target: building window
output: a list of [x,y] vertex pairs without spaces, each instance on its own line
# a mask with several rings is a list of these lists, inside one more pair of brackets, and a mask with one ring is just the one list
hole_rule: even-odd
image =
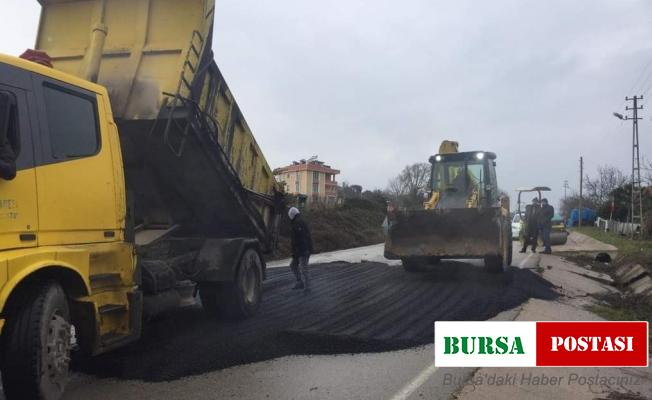
[[299,174],[297,171],[295,174],[295,192],[299,193],[300,191],[300,183]]
[[312,190],[313,194],[318,194],[319,192],[319,172],[315,171],[313,171],[312,178]]

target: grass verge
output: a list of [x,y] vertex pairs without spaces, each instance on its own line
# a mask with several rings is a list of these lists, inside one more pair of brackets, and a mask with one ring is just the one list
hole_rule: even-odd
[[597,305],[590,306],[589,310],[608,320],[631,321],[652,321],[652,304],[648,298],[643,296],[627,293],[623,294],[619,293],[610,293],[606,294],[597,294],[593,296],[600,302]]
[[[652,272],[652,240],[632,240],[628,238],[592,227],[573,228],[573,231],[584,234],[602,242],[618,247],[618,256],[612,262],[607,264],[595,261],[590,257],[582,255],[564,257],[572,262],[598,272],[606,273],[614,277],[614,272],[619,266],[640,264]],[[626,292],[618,292],[614,293],[604,293],[592,295],[598,300],[597,304],[590,306],[589,310],[608,320],[637,321],[645,321],[652,322],[652,301],[649,297]]]
[[602,242],[612,245],[618,248],[618,252],[619,258],[626,258],[639,263],[652,269],[652,240],[633,240],[623,236],[609,232],[593,227],[574,227],[572,231],[584,234]]

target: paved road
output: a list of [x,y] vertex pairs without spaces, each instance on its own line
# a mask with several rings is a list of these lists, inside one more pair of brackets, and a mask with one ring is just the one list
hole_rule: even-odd
[[[94,372],[108,377],[102,378],[78,373],[70,386],[65,399],[93,399],[106,398],[135,399],[186,398],[191,399],[239,398],[246,399],[275,398],[317,399],[338,398],[407,398],[435,381],[436,390],[427,398],[446,398],[460,388],[474,370],[460,369],[446,372],[453,383],[443,385],[444,371],[429,372],[428,368],[432,363],[431,322],[447,314],[460,319],[476,316],[514,319],[514,308],[530,297],[523,288],[536,274],[517,268],[530,269],[536,268],[540,255],[515,254],[513,269],[508,275],[513,278],[504,282],[486,273],[479,260],[451,261],[444,265],[458,270],[456,277],[446,276],[443,282],[424,282],[382,257],[382,245],[378,245],[314,256],[312,261],[316,263],[331,262],[317,267],[315,297],[321,292],[331,306],[328,315],[313,313],[316,309],[287,310],[278,300],[293,295],[289,289],[292,281],[284,261],[270,265],[270,279],[266,287],[266,306],[282,306],[277,310],[263,310],[262,315],[276,327],[288,322],[282,314],[297,313],[291,325],[289,341],[295,341],[294,351],[308,355],[283,355],[282,351],[272,358],[280,344],[271,339],[268,345],[269,354],[256,349],[257,355],[270,360],[238,366],[238,357],[225,349],[234,347],[236,354],[248,353],[240,344],[242,338],[234,340],[227,328],[214,323],[212,335],[223,336],[222,346],[217,342],[214,347],[193,347],[200,336],[212,332],[196,331],[207,327],[202,323],[193,324],[193,315],[175,323],[192,329],[178,329],[171,324],[158,336],[146,338],[145,343],[130,351],[121,351],[100,359]],[[410,348],[403,350],[348,355],[360,346],[369,351],[381,350],[384,345]],[[175,358],[156,355],[166,353],[181,341],[190,349]],[[327,287],[347,286],[346,279],[356,290],[327,292]],[[199,359],[195,370],[185,370],[189,358]],[[393,292],[404,294],[404,299],[382,294]],[[145,382],[141,379],[158,381],[167,378],[175,379],[169,382]],[[501,297],[508,300],[499,309],[496,304]],[[545,285],[538,281],[534,284],[538,289],[547,290]],[[442,276],[435,271],[425,275],[435,278]],[[352,284],[352,271],[358,271],[357,279]],[[330,338],[320,338],[318,333],[328,333]],[[346,341],[353,334],[360,340]],[[302,344],[304,332],[309,342]],[[342,261],[362,264],[343,264],[336,261]],[[225,361],[233,367],[222,368]],[[377,264],[380,260],[392,266]],[[392,286],[402,284],[402,290]]]
[[[516,253],[510,275],[514,279],[501,281],[483,272],[480,261],[448,262],[459,271],[453,278],[436,271],[424,275],[437,278],[425,284],[405,273],[396,264],[382,258],[382,244],[313,256],[313,263],[329,263],[315,267],[316,297],[321,292],[324,301],[302,300],[298,303],[291,299],[291,280],[286,260],[270,265],[270,278],[265,290],[265,308],[259,318],[240,327],[205,320],[196,309],[176,318],[156,322],[158,329],[149,330],[141,344],[103,357],[74,376],[65,399],[214,399],[227,398],[250,399],[320,399],[343,398],[378,399],[445,399],[456,393],[471,398],[479,393],[490,393],[483,398],[521,398],[530,394],[515,391],[496,393],[484,389],[479,392],[469,388],[469,380],[479,370],[466,368],[440,369],[432,367],[433,347],[428,336],[429,325],[448,310],[462,319],[469,315],[500,320],[522,319],[524,315],[545,315],[548,320],[557,313],[561,303],[553,299],[527,300],[535,291],[517,291],[522,284],[548,290],[548,286],[535,278],[541,273],[540,264],[545,268],[544,277],[555,285],[563,281],[564,293],[574,293],[580,298],[605,288],[575,271],[547,268],[561,261],[558,257]],[[249,332],[262,332],[268,334],[254,338],[255,348],[251,351]],[[487,307],[504,294],[502,307]],[[365,346],[373,353],[349,354]],[[331,289],[343,285],[356,289],[345,291]],[[383,346],[406,349],[382,352]],[[553,391],[543,391],[550,398],[560,397]],[[386,293],[404,293],[403,300]],[[478,294],[491,293],[491,300],[483,299]],[[178,353],[179,345],[187,350]],[[205,337],[212,338],[206,346]],[[586,247],[586,251],[600,250]],[[404,285],[397,292],[396,285]],[[379,315],[383,318],[367,320]],[[574,318],[572,312],[565,317]]]

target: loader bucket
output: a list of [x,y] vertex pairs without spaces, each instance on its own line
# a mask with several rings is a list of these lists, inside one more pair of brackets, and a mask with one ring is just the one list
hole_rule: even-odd
[[391,259],[399,259],[413,257],[472,258],[480,258],[493,255],[501,255],[501,208],[461,208],[455,209],[416,210],[398,212],[390,219],[390,224],[385,244],[385,257]]

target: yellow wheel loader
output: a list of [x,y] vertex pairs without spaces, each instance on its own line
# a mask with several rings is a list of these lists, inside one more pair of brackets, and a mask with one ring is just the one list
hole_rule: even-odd
[[428,264],[436,263],[443,259],[483,259],[487,270],[494,272],[504,272],[512,262],[512,238],[509,199],[500,195],[497,184],[495,154],[487,151],[459,152],[457,142],[443,141],[438,154],[430,157],[431,172],[429,200],[424,203],[423,209],[400,209],[390,204],[387,217],[388,227],[385,244],[385,257],[389,259],[401,259],[406,272],[414,272],[424,270]]

